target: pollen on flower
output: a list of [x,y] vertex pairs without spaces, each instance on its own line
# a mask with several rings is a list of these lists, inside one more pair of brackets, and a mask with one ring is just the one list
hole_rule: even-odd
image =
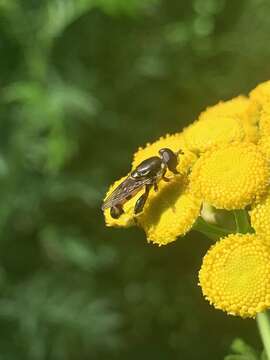
[[233,234],[221,240],[210,248],[203,260],[202,266],[199,273],[199,284],[206,299],[216,308],[224,311],[231,315],[236,315],[244,318],[249,317],[255,317],[257,313],[261,312],[270,307],[270,247],[262,238],[254,234]]
[[190,230],[200,213],[201,201],[189,192],[187,178],[177,176],[167,184],[162,184],[162,186],[157,193],[152,193],[151,199],[146,205],[144,211],[137,218],[138,224],[145,230],[148,240],[159,245],[164,245],[177,239],[178,236],[183,236]]
[[193,168],[191,175],[191,188],[196,196],[207,202],[217,208],[230,210],[235,209],[240,209],[244,208],[267,190],[270,174],[268,162],[266,158],[256,145],[242,142],[244,143],[236,143],[213,149],[204,154],[196,163]]
[[254,229],[257,233],[265,236],[270,239],[270,195],[268,192],[264,197],[258,200],[253,206],[250,212],[249,211],[250,216],[251,224]]

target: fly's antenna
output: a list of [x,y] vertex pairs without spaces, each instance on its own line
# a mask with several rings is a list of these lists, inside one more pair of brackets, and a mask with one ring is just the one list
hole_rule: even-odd
[[175,151],[175,155],[178,157],[181,153],[181,155],[184,155],[184,151],[181,149],[180,149],[176,152]]

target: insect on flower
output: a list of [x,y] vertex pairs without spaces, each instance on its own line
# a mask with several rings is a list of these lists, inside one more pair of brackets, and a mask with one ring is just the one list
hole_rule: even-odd
[[142,212],[151,188],[154,187],[154,191],[158,191],[158,183],[161,179],[167,182],[171,180],[165,176],[167,169],[168,169],[175,174],[180,174],[177,170],[178,156],[181,150],[175,153],[168,148],[161,148],[159,152],[160,157],[156,156],[151,157],[141,162],[127,177],[123,182],[119,184],[116,188],[104,201],[102,207],[102,211],[110,207],[110,214],[112,218],[117,219],[124,213],[123,206],[126,202],[136,195],[145,186],[145,191],[138,199],[135,204],[134,211],[135,214]]

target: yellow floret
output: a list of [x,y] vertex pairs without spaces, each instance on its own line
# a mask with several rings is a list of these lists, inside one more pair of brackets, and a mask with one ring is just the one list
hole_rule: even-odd
[[219,209],[226,209],[228,210],[245,208],[249,204],[253,202],[256,198],[265,192],[269,183],[269,179],[270,175],[268,162],[266,158],[262,153],[257,146],[251,143],[237,143],[211,150],[203,155],[196,163],[193,168],[191,175],[191,187],[194,194],[215,207]]
[[259,138],[258,146],[260,149],[265,155],[269,160],[270,156],[270,135],[266,135]]
[[251,91],[249,95],[252,102],[256,104],[260,110],[266,103],[269,103],[270,99],[270,81],[267,81],[260,84]]
[[250,102],[248,98],[243,96],[239,96],[224,102],[220,102],[217,104],[208,108],[199,115],[199,120],[189,127],[184,130],[184,138],[188,147],[194,151],[203,151],[207,150],[212,146],[218,144],[244,140],[249,141],[256,142],[258,137],[258,130],[256,124],[252,123],[247,113],[247,111],[250,106]]
[[221,101],[217,104],[208,108],[200,114],[199,119],[199,120],[203,120],[214,117],[223,116],[227,117],[234,116],[239,116],[241,117],[242,115],[247,109],[249,105],[249,101],[247,97],[243,96],[239,96],[227,101]]
[[249,213],[250,215],[251,224],[254,229],[257,233],[265,236],[270,238],[270,195],[268,192],[267,194],[256,202]]
[[237,116],[232,116],[220,115],[211,117],[213,116],[206,117],[202,120],[197,121],[192,124],[183,131],[183,138],[186,146],[189,150],[200,153],[205,151],[219,144],[225,144],[230,143],[234,141],[239,141],[244,140],[245,136],[244,128],[240,120]]
[[184,178],[177,177],[168,184],[162,186],[162,187],[157,194],[152,193],[152,198],[147,204],[142,214],[138,216],[138,222],[142,227],[145,230],[148,240],[160,245],[164,245],[175,240],[179,235],[183,236],[190,230],[200,213],[201,201],[190,194],[186,179]]
[[199,275],[199,279],[203,294],[210,303],[216,308],[224,311],[231,315],[237,315],[244,318],[249,317],[255,317],[257,313],[261,312],[270,307],[270,247],[262,238],[254,234],[232,234],[216,243],[208,252],[204,258],[203,262]]
[[[264,133],[265,124],[270,122],[266,118],[262,121],[263,113],[269,113],[270,101],[270,81],[268,81],[258,85],[257,87],[250,92],[249,96],[250,100],[248,108],[246,112],[248,121],[254,125],[259,127],[259,136],[263,135]],[[269,129],[269,124],[267,124],[267,128]],[[269,132],[268,133],[270,136]]]
[[266,104],[265,104],[263,108],[261,109],[259,121],[259,126],[260,136],[270,136],[270,102]]

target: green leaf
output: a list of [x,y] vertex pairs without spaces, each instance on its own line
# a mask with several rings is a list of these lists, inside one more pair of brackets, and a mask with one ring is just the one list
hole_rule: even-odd
[[231,350],[236,354],[228,355],[223,359],[225,360],[259,360],[259,358],[258,354],[254,348],[246,343],[245,341],[239,338],[236,338],[233,342],[231,346]]

